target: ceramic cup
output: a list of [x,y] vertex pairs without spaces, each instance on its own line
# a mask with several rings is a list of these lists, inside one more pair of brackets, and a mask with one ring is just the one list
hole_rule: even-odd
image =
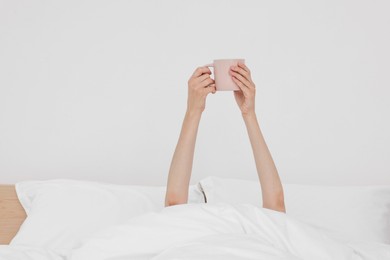
[[204,65],[205,66],[209,67],[213,67],[214,73],[214,78],[216,86],[216,90],[219,91],[231,91],[240,90],[240,89],[232,79],[230,73],[229,75],[230,67],[233,66],[237,66],[238,62],[245,63],[245,59],[216,59],[212,63]]

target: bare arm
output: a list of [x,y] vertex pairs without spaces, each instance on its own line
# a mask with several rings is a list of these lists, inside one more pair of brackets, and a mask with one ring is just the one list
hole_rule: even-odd
[[192,168],[195,144],[199,124],[201,117],[201,113],[189,113],[187,112],[184,119],[180,136],[173,156],[169,172],[168,179],[165,206],[168,206],[187,203],[188,197],[188,190]]
[[172,160],[169,172],[165,202],[165,206],[169,206],[187,203],[188,199],[188,191],[192,168],[194,152],[198,128],[201,116],[205,108],[205,104],[206,96],[210,93],[216,93],[214,81],[210,76],[211,72],[207,67],[199,67],[190,78],[188,82],[188,92],[187,111],[184,118],[180,135]]
[[240,63],[238,65],[231,68],[231,74],[233,79],[240,88],[242,90],[234,92],[235,98],[240,108],[245,123],[252,148],[262,192],[263,202],[263,207],[278,211],[285,212],[283,188],[275,165],[260,129],[255,111],[255,98],[256,88],[251,78],[250,71],[244,64]]
[[263,201],[263,207],[279,211],[285,212],[284,197],[282,185],[275,165],[269,150],[267,146],[261,131],[255,114],[243,116],[246,126],[254,156],[259,179],[261,185]]

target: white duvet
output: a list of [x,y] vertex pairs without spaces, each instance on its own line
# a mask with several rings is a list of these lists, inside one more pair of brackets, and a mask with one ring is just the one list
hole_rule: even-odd
[[65,256],[61,256],[50,250],[49,250],[42,248],[26,246],[18,246],[0,245],[0,260],[65,260]]
[[151,213],[131,219],[125,224],[107,229],[86,242],[69,256],[69,260],[84,260],[88,259],[101,260],[150,259],[158,260],[167,259],[274,259],[335,259],[339,260],[348,259],[381,260],[390,259],[390,245],[374,243],[362,243],[357,244],[342,242],[330,237],[323,231],[291,218],[286,214],[249,205],[207,204],[185,204],[166,208],[157,213]]
[[207,204],[186,204],[165,208],[159,212],[150,213],[130,219],[124,224],[105,229],[84,242],[80,247],[71,252],[66,256],[59,256],[49,251],[37,248],[9,247],[0,247],[0,260],[90,260],[133,260],[144,259],[163,260],[184,259],[188,260],[199,259],[227,260],[232,259],[302,259],[319,260],[323,259],[342,260],[346,259],[373,260],[383,260],[390,259],[390,245],[366,242],[354,243],[342,241],[332,237],[324,231],[294,219],[285,214],[249,205]]

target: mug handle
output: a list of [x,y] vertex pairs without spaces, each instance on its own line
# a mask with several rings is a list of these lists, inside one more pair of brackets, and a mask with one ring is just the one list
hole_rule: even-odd
[[214,69],[214,63],[211,63],[203,65],[203,67],[213,67]]

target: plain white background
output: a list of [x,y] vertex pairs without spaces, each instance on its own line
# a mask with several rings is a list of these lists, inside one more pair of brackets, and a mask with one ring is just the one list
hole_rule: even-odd
[[[2,1],[0,5],[0,183],[12,183],[23,180],[65,178],[96,180],[116,183],[165,184],[170,162],[179,134],[186,107],[187,81],[195,68],[218,58],[245,58],[258,88],[256,109],[262,129],[283,181],[287,183],[330,184],[390,184],[390,103],[390,32],[390,1],[171,1]],[[192,182],[211,175],[257,180],[255,164],[244,124],[231,92],[218,92],[209,96],[198,134]]]

